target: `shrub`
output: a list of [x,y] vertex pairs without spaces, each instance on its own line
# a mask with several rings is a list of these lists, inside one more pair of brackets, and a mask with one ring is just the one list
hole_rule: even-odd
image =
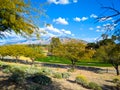
[[116,82],[120,81],[118,78],[114,78],[116,79],[113,79],[113,83],[118,83]]
[[10,74],[8,73],[10,73],[10,69],[8,68],[6,68],[2,70],[3,72],[4,73]]
[[87,87],[88,83],[88,82],[85,76],[80,75],[78,76],[77,76],[75,80],[76,82],[77,83],[83,85],[81,86]]
[[71,68],[67,70],[68,72],[72,72],[76,71],[72,68]]
[[52,82],[51,78],[48,77],[44,75],[36,73],[36,74],[33,75],[33,76],[26,78],[31,81],[32,81],[41,85],[48,85],[52,83]]
[[13,68],[11,72],[12,74],[9,78],[9,80],[15,83],[20,84],[25,80],[25,72],[22,70],[15,68],[14,69]]
[[59,79],[63,78],[62,77],[62,74],[58,72],[57,72],[53,74],[53,77]]
[[62,78],[67,79],[71,76],[70,75],[69,73],[62,73]]
[[47,68],[42,68],[41,70],[42,72],[40,73],[47,75],[52,75],[53,73],[53,71]]
[[28,74],[34,74],[39,72],[39,70],[40,69],[36,68],[31,67],[33,68],[28,68],[24,71]]
[[90,89],[97,90],[102,90],[102,89],[97,83],[93,82],[89,82],[88,86]]

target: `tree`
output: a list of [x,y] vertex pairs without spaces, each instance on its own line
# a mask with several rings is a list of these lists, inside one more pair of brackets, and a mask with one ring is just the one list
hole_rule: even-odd
[[55,49],[56,48],[60,46],[61,44],[60,39],[56,37],[52,37],[50,44],[48,49],[49,55],[53,55],[53,53]]
[[119,70],[118,69],[120,68],[118,68],[120,64],[120,45],[116,44],[106,44],[108,45],[100,46],[98,50],[97,48],[95,55],[94,55],[97,59],[102,61],[108,63],[112,64],[116,71],[116,74],[119,75]]
[[111,2],[111,6],[105,6],[104,4],[100,4],[102,9],[104,10],[102,14],[97,18],[97,22],[98,21],[102,22],[100,21],[104,21],[108,22],[106,21],[112,19],[110,23],[109,21],[109,24],[104,27],[106,30],[106,32],[102,35],[109,35],[110,31],[112,34],[113,35],[117,36],[117,39],[120,43],[120,11],[119,6],[117,6],[119,2],[120,4],[120,1],[119,0],[115,0],[115,2],[114,0],[112,4]]
[[64,57],[70,60],[72,65],[73,70],[74,69],[76,64],[76,62],[80,61],[82,59],[88,58],[87,59],[91,57],[92,57],[93,53],[94,55],[94,50],[88,49],[86,49],[86,44],[85,44],[81,42],[71,41],[64,44],[61,44],[59,47],[55,48],[54,52],[53,52],[55,56]]
[[116,46],[112,48],[112,50],[108,53],[110,54],[108,54],[110,58],[110,62],[114,67],[116,71],[116,74],[119,75],[120,73],[119,72],[120,58],[120,45],[118,43]]
[[[31,12],[34,13],[32,12],[36,12],[34,8],[33,9],[28,1],[30,0],[0,0],[0,35],[1,37],[1,32],[9,31],[9,32],[13,31],[17,34],[20,34],[26,36],[26,35],[28,36],[32,34],[36,29],[37,31],[37,28],[32,21],[30,17],[31,16]],[[41,12],[43,11],[38,11]]]

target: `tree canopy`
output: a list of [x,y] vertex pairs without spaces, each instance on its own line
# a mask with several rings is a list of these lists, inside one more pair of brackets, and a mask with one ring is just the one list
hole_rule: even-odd
[[[0,0],[0,36],[2,37],[2,33],[1,32],[5,32],[5,31],[9,32],[13,31],[17,34],[20,34],[26,36],[26,35],[28,36],[32,34],[36,29],[37,31],[37,28],[33,22],[32,21],[30,17],[31,16],[31,12],[35,12],[35,10],[31,7],[29,1],[31,0]],[[41,12],[43,11],[38,11]]]
[[82,43],[83,42],[70,41],[64,44],[59,45],[59,47],[54,48],[54,50],[53,54],[56,56],[63,57],[69,59],[71,62],[73,70],[74,69],[76,64],[76,62],[77,62],[83,59],[90,59],[90,56],[91,58],[94,53],[94,50],[88,49],[86,48],[86,44]]

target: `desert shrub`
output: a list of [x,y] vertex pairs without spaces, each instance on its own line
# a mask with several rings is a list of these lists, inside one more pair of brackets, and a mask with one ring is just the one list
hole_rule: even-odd
[[85,87],[89,86],[88,85],[88,82],[86,77],[82,75],[78,75],[80,76],[77,76],[75,80],[76,82],[77,83]]
[[48,77],[44,75],[37,73],[32,76],[27,78],[29,80],[35,83],[37,83],[41,85],[48,85],[52,83],[52,82],[51,78]]
[[2,65],[1,67],[3,72],[8,74],[9,73],[10,73],[11,66],[9,65]]
[[25,69],[25,71],[26,73],[31,75],[32,74],[39,73],[40,72],[38,68],[33,67],[31,68],[32,67]]
[[6,68],[1,71],[4,73],[8,73],[6,74],[10,73],[10,69],[8,68]]
[[115,83],[116,84],[115,88],[118,90],[120,90],[120,79],[116,78],[114,80],[113,78],[113,83]]
[[69,73],[62,73],[62,78],[67,79],[71,76],[70,75]]
[[70,68],[66,71],[70,72],[74,72],[76,70],[72,68]]
[[58,72],[54,72],[56,73],[53,73],[53,77],[59,79],[63,78],[62,77],[62,74]]
[[120,81],[118,78],[114,78],[113,81],[113,83],[118,83],[116,82]]
[[102,89],[97,83],[93,82],[89,82],[88,86],[90,89],[97,90],[102,90]]
[[11,70],[12,75],[9,77],[9,80],[15,83],[20,84],[23,82],[24,82],[25,78],[25,72],[22,70],[15,68]]
[[53,73],[53,71],[47,68],[42,68],[41,71],[42,74],[47,75],[52,75]]

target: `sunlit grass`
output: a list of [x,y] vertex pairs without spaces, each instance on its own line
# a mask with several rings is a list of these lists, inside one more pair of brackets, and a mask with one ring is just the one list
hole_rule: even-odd
[[[50,63],[64,64],[71,64],[71,61],[65,58],[55,57],[49,56],[45,58],[40,58],[35,61],[43,62]],[[113,65],[107,63],[101,62],[100,61],[91,59],[92,60],[82,60],[76,63],[77,65],[82,66],[94,66],[105,67],[109,67]]]

